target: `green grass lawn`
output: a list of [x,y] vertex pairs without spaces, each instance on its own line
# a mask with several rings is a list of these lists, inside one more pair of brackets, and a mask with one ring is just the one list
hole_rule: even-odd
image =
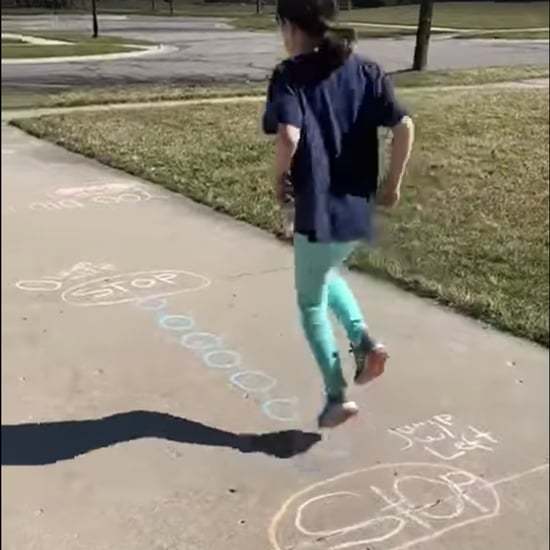
[[3,47],[5,45],[21,44],[24,42],[20,39],[16,38],[8,38],[2,37],[1,42]]
[[100,36],[94,39],[93,37],[74,33],[50,33],[41,32],[37,33],[29,33],[29,35],[44,38],[64,40],[70,44],[50,44],[40,45],[21,42],[14,44],[2,45],[2,59],[17,58],[37,58],[94,55],[111,53],[128,52],[139,48],[132,45],[143,45],[144,41],[128,41],[122,38],[107,36]]
[[[433,26],[463,29],[514,29],[548,27],[549,2],[508,3],[476,2],[461,3],[457,2],[435,3]],[[356,27],[360,38],[376,38],[409,36],[415,34],[418,20],[418,4],[388,7],[361,9],[340,12],[340,19],[344,22],[410,25],[411,28]],[[272,11],[268,8],[263,15],[256,15],[249,10],[243,14],[234,13],[231,23],[237,29],[264,31],[270,31],[277,28]],[[495,39],[512,38],[525,39],[548,38],[548,31],[501,31],[488,34],[482,37]],[[459,35],[468,38],[474,38],[479,36],[476,32]],[[197,13],[199,7],[195,6],[189,13]],[[232,12],[227,10],[226,15],[231,16]],[[212,8],[205,8],[212,13]],[[434,33],[443,32],[435,30]]]
[[[519,28],[548,27],[549,13],[549,2],[436,2],[434,7],[433,26],[463,29],[504,29]],[[341,12],[341,19],[356,22],[414,25],[418,23],[418,5],[404,5],[400,6],[359,9]]]
[[[265,95],[267,83],[256,82],[248,85],[239,84],[211,86],[207,87],[199,86],[151,85],[147,84],[104,87],[94,87],[59,90],[54,93],[50,88],[42,88],[37,87],[27,88],[2,86],[2,109],[22,109],[56,107],[73,107],[98,104],[152,102],[221,97],[238,96]],[[507,67],[491,67],[480,69],[465,69],[452,71],[440,70],[417,72],[410,71],[397,73],[392,76],[395,85],[399,88],[407,88],[441,86],[469,86],[549,77],[549,65],[519,65]]]
[[[508,29],[515,28],[548,27],[549,11],[549,2],[435,2],[433,25],[461,29]],[[265,16],[255,17],[255,5],[248,5],[222,2],[203,5],[185,0],[175,0],[174,15],[179,16],[212,17],[221,17],[234,19],[238,28],[265,29],[274,29],[272,13],[273,8],[265,7]],[[411,25],[416,25],[418,20],[418,5],[397,6],[341,11],[341,20],[354,22]],[[104,13],[142,13],[164,15],[169,14],[169,4],[161,0],[156,0],[153,12],[151,0],[135,0],[123,2],[116,0],[102,0],[100,10]],[[24,13],[25,11],[6,8],[2,13]],[[388,30],[377,30],[379,36],[387,36]],[[50,12],[43,10],[27,10],[27,13]],[[369,35],[365,29],[364,36],[375,36],[373,29]]]
[[[380,217],[381,248],[370,252],[362,251],[351,264],[363,271],[384,276],[408,288],[512,332],[548,346],[548,90],[456,91],[449,92],[404,90],[400,93],[415,113],[418,137],[400,208]],[[259,133],[259,107],[249,103],[70,114],[15,121],[17,126],[68,148],[163,185],[236,218],[276,233],[280,230],[279,216],[271,191],[272,142]]]
[[127,45],[151,45],[150,41],[143,40],[109,35],[111,34],[102,34],[100,31],[100,36],[94,39],[90,34],[74,31],[55,31],[37,30],[35,31],[26,31],[26,34],[36,37],[55,40],[65,41],[75,43],[89,42],[118,45],[120,44]]
[[[274,31],[279,28],[274,18],[273,14],[267,13],[262,15],[248,15],[232,18],[230,24],[237,29],[257,31]],[[375,38],[397,38],[415,35],[417,29],[413,28],[401,28],[365,27],[357,26],[356,30],[358,37],[362,39]],[[439,34],[439,31],[434,31],[434,34]]]

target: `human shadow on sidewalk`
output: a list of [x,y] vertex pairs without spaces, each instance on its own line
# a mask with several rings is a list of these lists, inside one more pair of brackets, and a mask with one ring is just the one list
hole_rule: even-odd
[[237,434],[212,427],[190,420],[173,416],[169,414],[149,411],[132,411],[98,419],[65,421],[10,425],[2,425],[1,440],[2,465],[18,465],[22,466],[45,465],[74,458],[97,449],[124,442],[145,438],[165,439],[170,441],[215,447],[229,447],[244,453],[261,453],[278,458],[286,459],[304,453],[321,440],[321,436],[317,433],[290,430],[263,434]]

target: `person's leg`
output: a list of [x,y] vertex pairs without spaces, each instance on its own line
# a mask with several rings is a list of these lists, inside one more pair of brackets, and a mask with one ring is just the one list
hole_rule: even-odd
[[353,344],[358,344],[367,332],[367,326],[360,308],[355,297],[347,283],[335,269],[329,274],[328,285],[328,303],[331,310],[345,330],[349,340]]
[[334,269],[330,272],[328,280],[328,305],[344,328],[350,342],[356,365],[355,383],[364,384],[383,374],[388,355],[384,347],[370,335],[361,310],[353,293],[347,283],[338,273],[336,268],[340,267],[354,250],[356,243],[332,243],[332,259],[331,264]]
[[346,384],[342,372],[340,357],[331,324],[328,315],[328,296],[327,277],[331,269],[331,255],[330,244],[310,242],[307,237],[297,234],[294,240],[295,264],[295,280],[298,306],[304,332],[321,372],[328,399],[340,399],[343,395]]

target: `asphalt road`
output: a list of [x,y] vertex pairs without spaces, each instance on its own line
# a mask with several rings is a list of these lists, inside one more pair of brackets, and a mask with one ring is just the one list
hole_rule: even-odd
[[[158,17],[122,16],[111,16],[101,20],[101,33],[149,40],[173,46],[175,51],[157,56],[111,61],[94,61],[47,64],[2,65],[2,85],[59,86],[161,82],[193,82],[255,80],[264,79],[283,53],[279,38],[275,33],[257,33],[233,31],[221,20]],[[549,42],[469,40],[434,37],[431,46],[429,64],[431,68],[453,68],[532,63],[537,64],[548,63]],[[359,51],[381,62],[389,72],[408,68],[412,60],[414,38],[366,40],[360,42]],[[89,18],[80,16],[36,17],[2,18],[3,31],[22,32],[33,30],[85,30],[89,28]]]

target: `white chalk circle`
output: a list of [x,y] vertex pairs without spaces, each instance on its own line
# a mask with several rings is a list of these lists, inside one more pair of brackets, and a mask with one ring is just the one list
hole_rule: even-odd
[[205,277],[194,273],[180,270],[156,270],[148,271],[118,274],[114,274],[87,281],[65,290],[61,296],[62,300],[76,306],[104,306],[135,302],[139,304],[147,299],[151,300],[184,293],[200,291],[210,286],[212,282]]
[[210,368],[225,370],[229,370],[240,365],[241,357],[237,352],[226,350],[214,350],[206,353],[202,356],[203,362]]
[[342,474],[314,484],[295,494],[285,502],[274,517],[269,528],[269,539],[273,550],[302,547],[314,547],[318,538],[327,538],[331,541],[327,546],[330,550],[363,549],[376,543],[376,550],[402,550],[421,547],[421,543],[431,541],[453,530],[498,516],[500,509],[500,499],[493,485],[472,473],[444,464],[420,463],[379,464],[373,467]]
[[259,371],[241,371],[233,374],[229,379],[232,385],[247,393],[266,393],[272,390],[277,384],[277,380],[263,372]]
[[180,341],[182,346],[191,350],[201,350],[205,351],[211,349],[219,347],[221,344],[221,338],[211,333],[201,332],[197,332],[188,334],[182,337]]
[[62,284],[58,281],[43,279],[41,280],[28,280],[18,281],[15,285],[19,290],[31,292],[52,292],[61,289]]
[[164,309],[168,306],[168,301],[164,298],[148,298],[142,299],[137,301],[137,307],[142,310],[147,311],[160,311]]
[[262,412],[270,419],[281,422],[292,422],[298,420],[298,415],[296,411],[296,407],[298,402],[296,398],[278,398],[265,401],[262,405]]
[[181,315],[165,315],[160,318],[158,322],[160,327],[167,330],[178,332],[184,332],[192,329],[195,323],[193,319],[189,317]]

